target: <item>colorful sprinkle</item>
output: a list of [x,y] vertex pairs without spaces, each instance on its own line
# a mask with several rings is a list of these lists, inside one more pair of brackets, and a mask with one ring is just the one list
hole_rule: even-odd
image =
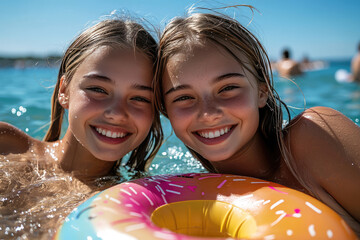
[[187,188],[193,192],[195,192],[195,191],[197,187],[198,186],[187,186]]
[[327,235],[330,240],[333,236],[333,232],[331,230],[327,230]]
[[233,181],[246,181],[246,179],[233,179]]
[[136,212],[130,212],[129,215],[137,217],[142,217],[142,215]]
[[172,193],[180,195],[180,192],[178,192],[171,190],[166,189],[166,192]]
[[271,227],[275,226],[275,225],[283,219],[286,215],[285,211],[284,213],[281,214],[277,220],[275,220],[272,224],[271,222]]
[[183,188],[184,186],[170,183],[169,186],[180,187],[178,188]]
[[136,199],[130,198],[129,198],[132,202],[139,206],[140,206],[140,203],[135,200]]
[[271,210],[278,206],[279,205],[285,201],[282,199],[273,204],[270,208]]
[[132,196],[131,193],[130,193],[127,191],[123,189],[120,189],[121,192],[125,193],[130,196]]
[[311,237],[312,235],[312,237],[316,236],[315,227],[314,229],[314,224],[311,224],[308,228],[308,230]]
[[198,178],[198,180],[204,180],[202,179],[212,178],[219,177],[222,175],[214,175],[210,176],[202,177]]
[[165,204],[169,204],[168,203],[164,195],[161,195],[163,200]]
[[163,190],[160,185],[157,185],[158,189],[160,190],[163,195],[166,195],[164,191]]
[[136,224],[128,226],[125,228],[125,231],[128,232],[141,229],[146,227],[145,223],[139,223],[141,224]]
[[264,237],[264,240],[274,240],[275,239],[275,235],[268,235]]
[[142,193],[142,194],[149,202],[151,206],[154,206],[154,204],[152,200],[143,192]]
[[122,203],[118,200],[112,197],[110,197],[110,200],[118,204],[120,204]]
[[167,240],[175,240],[177,237],[172,233],[167,233],[156,231],[154,234],[155,237]]
[[217,187],[219,189],[228,181],[226,180],[222,180],[224,181],[220,183]]
[[308,202],[305,202],[305,204],[311,208],[311,209],[320,214],[323,212],[319,209],[315,207],[315,206]]
[[276,187],[270,186],[269,187],[269,188],[280,193],[285,194],[289,194],[287,193],[282,191],[275,188]]
[[137,193],[133,187],[129,187],[129,188],[134,194],[138,194]]

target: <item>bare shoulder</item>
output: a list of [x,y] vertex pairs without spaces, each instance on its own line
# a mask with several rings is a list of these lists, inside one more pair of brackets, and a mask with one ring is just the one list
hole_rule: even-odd
[[0,155],[2,155],[24,153],[28,151],[31,145],[35,143],[40,142],[39,141],[31,137],[19,129],[12,125],[4,122],[0,122]]
[[305,111],[294,119],[291,123],[287,137],[292,155],[297,164],[301,164],[312,179],[332,197],[349,213],[358,221],[360,220],[360,209],[357,204],[360,200],[360,192],[358,188],[360,184],[360,129],[353,121],[334,109],[323,107],[314,107]]

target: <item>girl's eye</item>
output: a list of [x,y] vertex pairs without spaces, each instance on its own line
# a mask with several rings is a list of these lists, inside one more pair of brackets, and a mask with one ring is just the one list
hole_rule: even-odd
[[140,102],[150,103],[152,102],[148,99],[140,96],[136,96],[136,97],[131,98],[131,100],[139,101]]
[[177,98],[172,102],[178,102],[187,100],[194,99],[192,97],[188,96],[182,96]]
[[219,91],[219,93],[233,90],[234,89],[241,88],[237,86],[229,85],[231,86],[227,86],[223,88]]
[[97,87],[89,87],[85,89],[89,90],[93,92],[107,94],[107,93],[103,88]]

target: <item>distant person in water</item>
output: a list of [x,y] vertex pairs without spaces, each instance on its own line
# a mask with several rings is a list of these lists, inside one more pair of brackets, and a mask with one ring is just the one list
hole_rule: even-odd
[[360,82],[360,41],[358,45],[358,50],[357,54],[353,57],[351,65],[351,69],[352,73],[353,81],[358,82]]
[[288,49],[284,49],[282,53],[282,59],[276,64],[276,68],[280,76],[287,78],[297,76],[302,74],[303,72],[300,64],[294,60],[291,59],[290,52]]

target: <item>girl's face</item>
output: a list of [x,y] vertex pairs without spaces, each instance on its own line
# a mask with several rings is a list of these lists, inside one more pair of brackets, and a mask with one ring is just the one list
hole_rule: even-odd
[[116,161],[135,148],[145,139],[148,134],[153,121],[153,110],[152,106],[153,96],[151,85],[153,76],[152,67],[152,62],[142,55],[131,50],[118,50],[108,47],[101,47],[96,50],[84,60],[76,71],[68,86],[60,88],[60,94],[68,98],[67,104],[62,104],[64,108],[68,108],[69,129],[78,141],[94,156],[99,159],[109,161]]
[[[195,48],[191,54],[178,54],[169,59],[163,77],[163,96],[167,113],[175,133],[186,145],[210,161],[218,161],[227,159],[248,146],[252,141],[257,131],[259,123],[259,109],[266,104],[267,96],[266,86],[258,85],[256,80],[249,71],[244,68],[228,53],[223,49],[208,42],[204,47]],[[238,53],[241,60],[246,62],[246,58]]]

